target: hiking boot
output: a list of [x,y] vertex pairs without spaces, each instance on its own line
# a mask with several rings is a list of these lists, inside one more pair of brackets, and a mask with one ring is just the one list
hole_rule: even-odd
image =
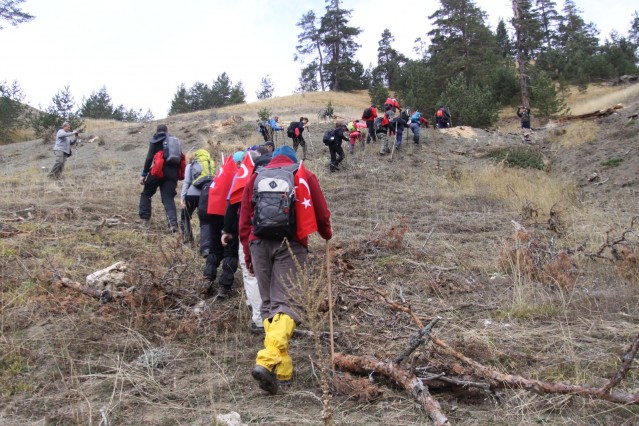
[[230,287],[220,286],[217,293],[217,298],[220,299],[226,299],[231,296],[231,289]]
[[385,153],[390,153],[391,152],[390,148],[386,148],[384,149]]
[[263,366],[259,365],[255,365],[252,370],[251,374],[254,379],[258,382],[258,386],[263,390],[272,395],[277,394],[278,388],[278,381],[275,375]]
[[202,250],[200,254],[202,258],[207,258],[210,252],[209,249],[205,249],[203,250]]
[[395,149],[398,151],[400,150],[400,145],[396,145]]
[[250,321],[249,319],[248,326],[249,332],[253,334],[264,334],[264,329],[263,325],[262,327],[258,326],[252,319]]
[[216,293],[215,287],[213,281],[209,281],[209,284],[205,291],[205,294],[210,297],[214,296]]

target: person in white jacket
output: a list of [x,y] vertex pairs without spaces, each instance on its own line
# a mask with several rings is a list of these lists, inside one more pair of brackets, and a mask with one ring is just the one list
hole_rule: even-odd
[[77,139],[78,133],[77,131],[72,131],[71,128],[70,123],[64,122],[61,129],[58,130],[56,134],[56,140],[53,149],[55,157],[55,163],[48,175],[49,178],[56,179],[60,178],[65,166],[66,158],[71,156],[71,146],[75,144]]

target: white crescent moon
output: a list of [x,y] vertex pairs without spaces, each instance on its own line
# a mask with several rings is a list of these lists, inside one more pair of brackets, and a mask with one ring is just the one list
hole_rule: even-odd
[[306,180],[302,178],[301,177],[299,181],[301,185],[304,185],[309,193],[310,195],[310,188]]
[[235,178],[238,179],[242,179],[247,177],[248,175],[248,169],[245,164],[240,165],[240,169],[242,173],[242,175],[237,174],[239,175]]

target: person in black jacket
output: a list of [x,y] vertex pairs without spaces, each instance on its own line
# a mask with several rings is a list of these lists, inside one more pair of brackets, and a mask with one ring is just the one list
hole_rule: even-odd
[[307,150],[307,146],[304,138],[303,133],[308,122],[308,118],[304,117],[300,117],[299,122],[293,122],[288,126],[292,131],[293,147],[297,155],[298,148],[301,144],[303,152],[303,156],[302,160],[306,160]]
[[179,170],[179,166],[168,164],[165,163],[162,170],[164,177],[159,179],[151,175],[150,172],[154,157],[157,152],[162,151],[164,142],[169,135],[167,125],[161,124],[157,126],[156,132],[151,138],[144,166],[140,178],[140,184],[144,186],[143,190],[140,196],[139,207],[139,217],[147,225],[152,215],[152,197],[156,192],[159,187],[161,198],[166,214],[170,232],[174,233],[178,231],[177,211],[175,201],[176,192]]
[[332,132],[332,142],[328,145],[330,156],[330,172],[339,171],[339,163],[345,158],[345,154],[342,145],[342,141],[349,141],[349,138],[344,135],[344,133],[347,129],[345,124],[340,122],[336,122],[336,128]]

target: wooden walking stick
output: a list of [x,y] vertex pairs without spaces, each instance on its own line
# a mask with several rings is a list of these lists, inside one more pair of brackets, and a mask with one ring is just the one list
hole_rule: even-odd
[[335,362],[334,339],[333,314],[333,300],[332,293],[331,270],[331,264],[330,253],[329,240],[326,240],[326,267],[327,271],[328,291],[329,315],[330,344],[331,362],[331,368],[334,372],[335,368]]

